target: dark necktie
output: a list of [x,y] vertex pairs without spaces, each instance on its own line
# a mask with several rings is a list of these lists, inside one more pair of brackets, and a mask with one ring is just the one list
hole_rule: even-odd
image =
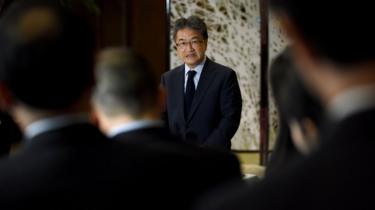
[[184,108],[185,119],[187,119],[191,106],[194,96],[195,92],[194,77],[196,73],[197,72],[193,70],[189,70],[188,73],[188,78],[186,86],[185,99],[185,110]]

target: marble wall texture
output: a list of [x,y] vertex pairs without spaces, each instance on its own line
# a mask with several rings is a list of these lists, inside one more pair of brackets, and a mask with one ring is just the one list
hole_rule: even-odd
[[[243,102],[243,108],[240,126],[232,141],[232,149],[237,150],[259,150],[259,134],[260,130],[259,126],[260,74],[260,23],[259,0],[172,0],[170,7],[170,19],[172,27],[175,20],[181,17],[187,17],[191,15],[195,15],[201,17],[206,23],[208,27],[208,48],[206,53],[209,58],[217,62],[227,66],[235,70],[239,81]],[[271,58],[275,56],[282,48],[284,40],[279,34],[280,30],[272,24],[275,29],[269,31],[273,33],[270,38],[275,40],[270,43],[271,47]],[[172,40],[170,48],[170,62],[171,69],[183,63],[177,57]],[[272,141],[277,125],[277,115],[274,107],[270,117],[272,124],[270,134]]]

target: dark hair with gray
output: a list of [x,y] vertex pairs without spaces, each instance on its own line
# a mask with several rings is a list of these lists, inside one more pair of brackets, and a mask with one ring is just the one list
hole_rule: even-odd
[[203,20],[196,16],[191,16],[187,18],[181,18],[176,21],[175,24],[173,31],[173,37],[174,41],[176,39],[176,35],[178,31],[187,28],[192,29],[198,31],[203,37],[206,41],[208,38],[207,27]]
[[147,60],[143,57],[130,49],[124,48],[111,48],[101,52],[99,56],[96,68],[96,86],[94,91],[93,100],[107,116],[111,117],[120,114],[130,114],[132,117],[137,118],[141,116],[146,110],[150,109],[155,105],[157,98],[158,84]]

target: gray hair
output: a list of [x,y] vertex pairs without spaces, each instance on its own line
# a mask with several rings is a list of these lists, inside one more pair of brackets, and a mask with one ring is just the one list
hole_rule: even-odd
[[99,56],[96,68],[96,85],[93,96],[93,100],[107,116],[113,117],[113,116],[126,113],[136,118],[138,117],[148,109],[152,108],[156,102],[158,85],[149,64],[145,58],[126,48],[111,48],[103,51]]
[[176,21],[175,24],[173,32],[173,39],[175,40],[178,31],[183,29],[186,28],[192,29],[198,31],[203,37],[206,41],[208,38],[207,27],[203,20],[196,16],[191,16],[187,18],[181,18]]

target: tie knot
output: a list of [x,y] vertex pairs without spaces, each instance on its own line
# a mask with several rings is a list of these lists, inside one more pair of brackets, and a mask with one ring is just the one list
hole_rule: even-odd
[[197,72],[193,70],[189,70],[188,73],[189,78],[190,77],[194,77],[196,73]]

